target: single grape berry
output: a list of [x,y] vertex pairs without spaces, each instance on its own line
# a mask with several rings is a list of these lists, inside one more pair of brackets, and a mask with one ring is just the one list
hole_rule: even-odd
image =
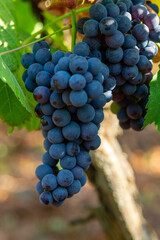
[[33,95],[35,99],[38,103],[44,104],[48,102],[51,92],[50,89],[46,88],[48,87],[43,86],[39,86],[35,88],[33,92]]
[[35,62],[35,59],[33,54],[31,53],[27,53],[23,55],[21,59],[21,63],[25,69],[26,68],[27,68]]
[[74,179],[74,177],[71,171],[66,169],[63,169],[58,173],[57,178],[58,184],[63,187],[68,187],[73,183]]
[[44,176],[42,180],[42,186],[45,190],[49,191],[54,190],[57,186],[57,179],[55,175],[51,174],[48,174]]
[[41,49],[40,49],[36,52],[35,57],[36,61],[41,64],[44,64],[51,60],[52,56],[49,49],[43,48]]

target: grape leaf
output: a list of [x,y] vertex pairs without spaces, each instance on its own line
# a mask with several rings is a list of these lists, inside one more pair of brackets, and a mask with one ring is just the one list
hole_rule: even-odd
[[[16,48],[20,45],[18,37],[18,34],[16,26],[16,20],[14,14],[14,9],[13,2],[10,0],[2,0],[4,1],[0,1],[0,53],[6,51]],[[7,54],[3,56],[3,59],[12,72],[14,70],[19,66],[20,61],[19,60],[21,56],[20,53],[20,51],[16,51],[11,54]]]
[[[24,51],[28,51],[28,47],[27,49],[20,51],[13,52],[0,57],[0,97],[1,101],[0,108],[0,116],[4,122],[8,124],[13,130],[13,127],[22,127],[26,126],[28,130],[38,129],[39,125],[39,121],[35,119],[34,111],[33,110],[36,103],[31,93],[27,92],[25,88],[24,83],[22,80],[22,74],[24,70],[20,63],[21,56]],[[21,37],[26,35],[26,32],[32,31],[35,25],[35,19],[29,22],[29,18],[34,18],[31,10],[27,13],[23,15],[24,9],[20,12],[23,3],[18,6],[21,0],[15,0],[14,5],[12,0],[5,0],[0,2],[0,52],[7,51],[16,48],[20,45],[19,38],[21,33]],[[28,22],[32,24],[28,27],[24,29],[25,34],[22,34],[22,18],[28,18]],[[13,7],[16,3],[15,8]],[[20,14],[22,15],[20,18]]]
[[110,107],[112,113],[117,115],[117,114],[120,109],[120,107],[114,102],[113,101]]
[[[33,13],[32,7],[30,2],[29,1],[25,2],[21,0],[15,0],[14,4],[16,9],[15,13],[16,17],[17,24],[16,28],[17,27],[19,31],[18,31],[21,36],[29,36],[32,32],[34,30],[35,26],[37,23],[37,19],[35,15]],[[26,14],[23,14],[24,13]]]
[[4,62],[0,56],[0,70],[1,68],[0,74],[0,78],[4,83],[9,85],[9,86],[12,90],[19,101],[22,105],[29,113],[33,113],[33,111],[28,102],[26,99],[26,98],[22,90],[22,89],[14,76],[10,70]]
[[35,116],[35,114],[33,115],[32,116],[29,120],[26,120],[24,124],[18,125],[18,130],[20,130],[25,127],[28,132],[35,130],[39,130],[40,128],[40,119]]
[[[64,31],[60,32],[52,36],[51,35],[51,39],[53,39],[53,42],[56,48],[56,50],[59,49],[63,51],[68,51],[68,49],[66,45],[65,46],[64,37],[64,32],[62,32]],[[58,22],[47,29],[49,35],[50,34],[54,32],[63,27],[63,25],[62,21],[60,21]],[[46,24],[55,19],[56,19],[56,15],[55,17],[52,13],[51,15],[50,13],[45,11],[44,13],[43,11],[43,15],[45,18],[45,22]]]
[[7,134],[8,136],[12,134],[15,128],[12,126],[10,126],[8,131]]
[[147,106],[147,113],[145,117],[145,122],[144,127],[148,125],[149,124],[155,123],[155,125],[157,125],[159,132],[160,130],[160,70],[159,70],[152,80],[150,84],[150,95],[149,100]]
[[28,119],[30,115],[33,111],[26,98],[19,84],[13,74],[9,69],[0,56],[0,70],[1,68],[0,75],[0,96],[1,100],[0,111],[0,115],[4,121],[12,126],[17,126],[17,125],[22,123],[27,119]]
[[34,115],[32,115],[32,118],[28,119],[30,120],[25,122],[25,128],[28,130],[26,131],[39,130],[40,128],[40,119],[38,118]]
[[25,123],[26,119],[29,119],[30,115],[28,111],[22,106],[10,87],[9,86],[9,85],[0,78],[0,99],[1,97],[0,103],[1,101],[0,108],[0,116],[4,122],[10,125],[11,126],[17,126],[20,124]]

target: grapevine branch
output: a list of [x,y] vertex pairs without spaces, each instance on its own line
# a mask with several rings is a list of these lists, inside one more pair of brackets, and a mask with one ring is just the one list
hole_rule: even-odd
[[[44,26],[44,27],[35,33],[27,39],[26,40],[24,43],[25,44],[29,43],[31,41],[39,34],[45,31],[47,28],[60,21],[71,16],[72,16],[72,12],[70,12],[57,18],[52,21]],[[81,8],[75,11],[76,15],[77,14],[85,12],[88,12],[90,7],[85,7],[87,8]]]
[[71,28],[71,26],[67,26],[67,27],[62,28],[54,32],[43,37],[39,39],[29,43],[21,46],[17,48],[4,52],[0,53],[0,56],[13,52],[14,52],[29,46],[43,40],[51,36],[63,31],[67,30]]
[[72,17],[72,37],[71,50],[73,53],[73,49],[76,42],[76,11],[74,10],[71,11]]

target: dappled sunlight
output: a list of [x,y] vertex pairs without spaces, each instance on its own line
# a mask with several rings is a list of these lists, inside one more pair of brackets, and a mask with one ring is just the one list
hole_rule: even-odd
[[[38,31],[43,27],[43,24],[41,22],[37,22],[39,23],[36,23],[33,30],[31,34],[33,34]],[[39,38],[40,36],[41,35],[37,35],[36,38]]]
[[4,47],[8,47],[8,42],[4,42]]
[[9,25],[10,23],[10,26],[12,26],[16,24],[12,21],[10,21]]
[[0,17],[0,27],[4,29],[7,29],[7,25]]
[[[0,28],[2,33],[5,29],[6,33],[10,30],[9,29],[15,30],[15,22],[13,21],[8,22],[10,23],[5,23],[2,19],[1,17],[0,20]],[[6,42],[6,37],[4,42],[0,41],[0,46],[3,46],[3,48],[8,48],[9,46],[7,45],[9,45],[7,41]]]
[[2,65],[5,70],[6,68],[6,67],[3,61],[2,64]]

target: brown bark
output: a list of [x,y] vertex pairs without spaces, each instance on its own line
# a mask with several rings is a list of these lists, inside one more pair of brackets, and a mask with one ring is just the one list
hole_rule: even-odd
[[147,225],[146,221],[143,216],[141,207],[140,205],[138,191],[135,182],[134,174],[132,168],[127,160],[127,156],[123,152],[119,143],[116,137],[119,133],[119,129],[118,122],[115,116],[108,111],[105,111],[105,120],[100,130],[101,139],[102,143],[98,151],[92,152],[92,165],[88,172],[88,176],[91,181],[95,186],[97,190],[101,204],[101,207],[97,209],[91,209],[92,214],[97,217],[100,221],[106,234],[108,240],[158,240],[156,233]]

